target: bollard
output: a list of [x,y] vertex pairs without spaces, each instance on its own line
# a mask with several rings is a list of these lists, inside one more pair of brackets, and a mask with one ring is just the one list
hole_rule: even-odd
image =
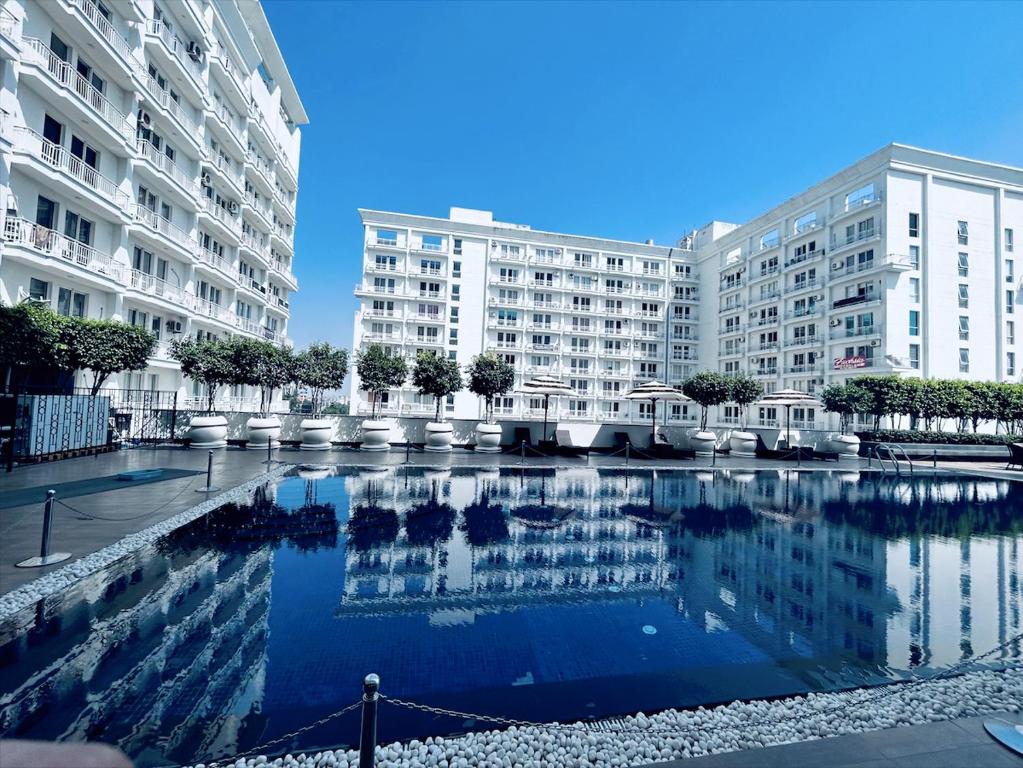
[[631,450],[631,441],[626,440],[625,453],[626,466],[628,466],[630,458]]
[[410,452],[411,444],[410,439],[407,439],[406,444],[406,455],[405,462],[406,464],[410,463]]
[[932,451],[932,469],[936,469],[936,449],[935,449],[933,450]]
[[70,553],[49,553],[49,543],[52,526],[52,514],[56,491],[51,489],[47,491],[47,496],[44,506],[42,532],[39,556],[30,558],[20,562],[16,563],[16,567],[38,567],[52,564],[66,560],[72,557]]
[[797,446],[795,450],[796,450],[797,458],[797,466],[801,466],[801,451],[799,447]]
[[219,488],[212,485],[213,458],[214,452],[212,449],[208,451],[208,461],[206,483],[206,488],[196,489],[196,492],[204,493],[208,494],[220,490]]
[[712,450],[712,466],[716,466],[716,458],[717,452],[716,445]]
[[364,679],[363,685],[361,730],[359,752],[359,768],[373,768],[377,735],[377,721],[379,676],[375,674],[369,674]]
[[525,455],[525,445],[526,445],[523,439],[520,443],[520,463],[524,461]]
[[267,453],[267,458],[266,462],[269,466],[273,463],[272,456],[272,436],[268,434]]

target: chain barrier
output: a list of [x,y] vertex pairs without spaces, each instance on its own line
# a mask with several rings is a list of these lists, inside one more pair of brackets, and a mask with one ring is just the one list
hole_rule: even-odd
[[145,518],[150,516],[159,511],[162,507],[134,516],[114,518],[97,515],[85,512],[55,498],[54,500],[57,504],[78,515],[91,520],[111,522],[126,522]]

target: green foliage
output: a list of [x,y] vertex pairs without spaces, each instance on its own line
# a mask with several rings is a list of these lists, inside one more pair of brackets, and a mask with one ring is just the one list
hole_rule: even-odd
[[719,373],[708,371],[702,371],[685,381],[682,386],[683,393],[701,406],[701,431],[706,429],[708,408],[728,401],[731,395],[731,383],[730,378]]
[[61,324],[60,334],[66,357],[66,367],[77,371],[87,369],[92,373],[91,393],[95,395],[109,376],[115,372],[145,369],[157,341],[156,335],[147,329],[117,321],[75,318],[69,318]]
[[237,377],[236,382],[260,387],[260,410],[263,416],[268,415],[274,391],[294,381],[296,376],[296,359],[289,348],[268,341],[249,339],[238,339],[234,347],[234,361]]
[[856,433],[863,441],[899,443],[931,443],[955,445],[1000,445],[1021,441],[1020,435],[1004,434],[996,434],[910,430],[877,430]]
[[826,411],[839,414],[842,434],[846,434],[854,414],[867,412],[869,396],[864,390],[849,383],[844,384],[831,384],[821,390],[818,396]]
[[741,373],[730,377],[730,389],[729,400],[738,406],[741,427],[746,428],[746,416],[749,405],[760,399],[763,393],[763,387],[755,377],[746,373]]
[[907,413],[907,389],[900,384],[900,377],[890,375],[868,375],[854,378],[848,383],[859,388],[867,395],[862,413],[868,413],[874,417],[874,430],[879,429],[881,418],[885,416],[893,417],[897,414]]
[[363,390],[369,393],[371,397],[372,415],[375,419],[378,398],[379,394],[401,386],[405,381],[408,375],[408,368],[405,359],[396,355],[388,355],[386,351],[381,345],[371,344],[356,356],[356,368]]
[[199,340],[191,338],[172,342],[172,356],[180,363],[182,374],[187,377],[203,384],[207,387],[207,412],[212,413],[217,389],[222,385],[236,383],[239,377],[236,365],[236,353],[237,343],[231,339]]
[[53,312],[46,306],[29,300],[10,307],[0,305],[0,363],[8,370],[32,366],[51,366],[67,368],[66,348],[61,336],[61,330],[67,319]]
[[493,399],[511,390],[514,384],[514,368],[505,360],[494,353],[486,353],[474,356],[467,370],[469,382],[467,387],[472,393],[484,398],[486,409],[486,419],[489,424],[493,421]]
[[322,407],[323,393],[327,390],[340,389],[347,374],[349,363],[348,350],[334,347],[327,342],[314,343],[297,355],[296,380],[310,389],[314,414],[319,414]]
[[440,422],[442,413],[441,408],[442,400],[449,395],[462,389],[463,383],[459,367],[456,361],[443,357],[435,352],[421,351],[417,354],[412,374],[412,384],[423,394],[434,396],[436,403],[436,413],[435,420]]

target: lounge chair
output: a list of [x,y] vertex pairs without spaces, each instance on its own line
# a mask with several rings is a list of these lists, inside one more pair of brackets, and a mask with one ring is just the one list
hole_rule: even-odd
[[1023,471],[1023,443],[1012,443],[1008,445],[1010,453],[1010,457],[1005,469],[1008,470],[1017,467]]
[[587,455],[589,448],[572,445],[570,429],[555,429],[553,444],[554,451],[557,455],[571,457],[579,457]]

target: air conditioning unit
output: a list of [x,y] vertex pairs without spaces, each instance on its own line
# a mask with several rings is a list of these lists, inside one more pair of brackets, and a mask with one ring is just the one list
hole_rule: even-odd
[[237,215],[239,211],[239,205],[237,201],[232,200],[228,204],[228,209],[229,213],[233,215]]
[[555,249],[555,254],[557,255],[561,255],[562,253],[562,249],[558,248],[559,249]]
[[840,261],[834,261],[836,262],[832,262],[832,269],[834,270],[838,270],[843,268],[844,266],[844,262]]
[[879,339],[872,339],[870,342],[870,346],[876,348],[881,346],[881,340]]
[[825,297],[823,294],[819,294],[814,297],[816,302],[817,301],[821,302],[825,301]]
[[751,359],[750,357],[750,362],[755,364],[758,363],[759,363],[760,359],[759,357],[752,357]]
[[841,325],[843,321],[839,318],[834,318],[830,320],[830,326],[833,327],[837,327]]
[[186,53],[194,62],[201,62],[203,55],[202,49],[198,43],[194,41],[190,41],[187,46]]
[[496,240],[491,240],[490,244],[491,246],[491,248],[496,248],[498,244]]
[[182,333],[182,324],[180,321],[168,320],[166,323],[166,327],[167,331],[173,334],[178,334]]
[[203,172],[201,178],[201,186],[208,188],[212,186],[212,180],[211,175],[207,172]]
[[140,109],[138,113],[138,123],[143,126],[147,127],[151,125],[151,117],[149,113],[141,109]]

